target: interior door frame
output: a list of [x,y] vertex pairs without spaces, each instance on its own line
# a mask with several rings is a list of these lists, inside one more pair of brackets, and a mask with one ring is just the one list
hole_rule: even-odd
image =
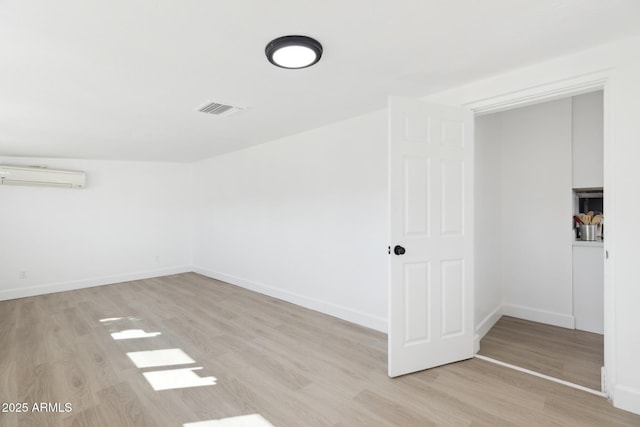
[[[605,70],[556,81],[507,93],[500,94],[480,100],[467,102],[460,105],[473,111],[475,117],[544,102],[578,95],[603,89],[603,116],[604,121],[603,138],[603,148],[604,188],[607,193],[604,204],[604,209],[607,213],[607,238],[604,242],[604,253],[607,254],[604,264],[604,376],[602,384],[603,392],[610,397],[614,378],[615,367],[615,257],[608,259],[608,250],[615,238],[614,210],[615,190],[615,185],[613,173],[614,165],[614,148],[612,121],[612,108],[610,96],[611,76],[613,70]],[[475,294],[475,280],[473,285]]]

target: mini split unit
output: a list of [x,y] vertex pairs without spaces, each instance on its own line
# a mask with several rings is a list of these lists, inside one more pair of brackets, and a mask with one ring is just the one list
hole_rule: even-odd
[[50,169],[42,167],[0,165],[0,185],[18,185],[41,186],[47,186],[73,188],[85,188],[86,176],[85,172],[78,171],[60,170]]

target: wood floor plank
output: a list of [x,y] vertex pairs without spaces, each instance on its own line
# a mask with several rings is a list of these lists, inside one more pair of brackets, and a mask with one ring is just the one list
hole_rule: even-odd
[[596,390],[600,391],[600,374],[601,368],[604,364],[604,343],[602,335],[548,325],[507,316],[503,316],[485,336],[480,343],[480,350],[478,354],[587,387]]
[[409,425],[436,426],[434,422],[418,412],[410,409],[402,403],[385,398],[376,393],[369,390],[365,389],[356,396],[354,401],[368,408],[372,412],[386,421],[398,425]]
[[[7,361],[0,364],[0,402],[18,402],[16,372],[16,363],[13,359],[12,361]],[[0,412],[0,418],[2,418],[2,414]],[[2,425],[1,421],[0,425]]]
[[110,425],[125,426],[153,427],[162,424],[161,420],[156,418],[156,412],[151,412],[140,403],[140,399],[134,392],[130,384],[123,382],[98,392],[98,396],[100,400],[99,410],[102,412],[102,417],[107,419]]
[[65,418],[64,423],[64,427],[74,427],[97,426],[105,426],[110,425],[110,419],[106,417],[106,413],[104,416],[101,409],[97,407],[92,407],[82,411],[78,411],[72,416]]
[[[387,336],[314,311],[191,273],[9,301],[0,302],[0,398],[31,402],[68,402],[74,405],[71,413],[0,414],[0,427],[49,426],[180,426],[185,423],[259,413],[276,427],[333,426],[499,426],[553,425],[570,426],[640,426],[640,416],[617,410],[605,399],[476,359],[448,365],[391,380],[386,374]],[[174,375],[178,369],[200,368],[181,380],[198,380],[213,375],[216,384],[195,387],[173,382],[173,388],[157,391],[143,374],[161,371],[160,375]],[[176,365],[168,359],[154,366],[139,369],[126,353],[178,349],[196,362]],[[598,358],[594,356],[569,367],[551,363],[550,369],[580,375]],[[161,334],[151,337],[116,340],[110,334],[134,329]],[[592,345],[591,336],[576,338],[572,351],[580,352]],[[499,348],[515,334],[505,330],[493,346]],[[528,340],[542,346],[536,325]],[[546,361],[544,351],[534,355],[535,364]],[[513,353],[526,355],[526,348],[515,344]]]

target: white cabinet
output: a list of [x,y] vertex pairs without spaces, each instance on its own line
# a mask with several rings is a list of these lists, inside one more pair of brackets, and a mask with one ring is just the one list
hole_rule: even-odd
[[572,97],[572,154],[573,188],[603,188],[603,91],[598,91]]
[[581,245],[577,242],[573,248],[573,294],[575,325],[576,329],[595,333],[602,334],[604,330],[603,326],[604,268],[603,247],[592,245]]

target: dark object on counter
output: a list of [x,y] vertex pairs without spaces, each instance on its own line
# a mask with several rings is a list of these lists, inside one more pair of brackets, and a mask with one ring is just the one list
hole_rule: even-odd
[[581,224],[580,227],[580,240],[585,241],[596,241],[597,239],[597,225],[589,224]]

